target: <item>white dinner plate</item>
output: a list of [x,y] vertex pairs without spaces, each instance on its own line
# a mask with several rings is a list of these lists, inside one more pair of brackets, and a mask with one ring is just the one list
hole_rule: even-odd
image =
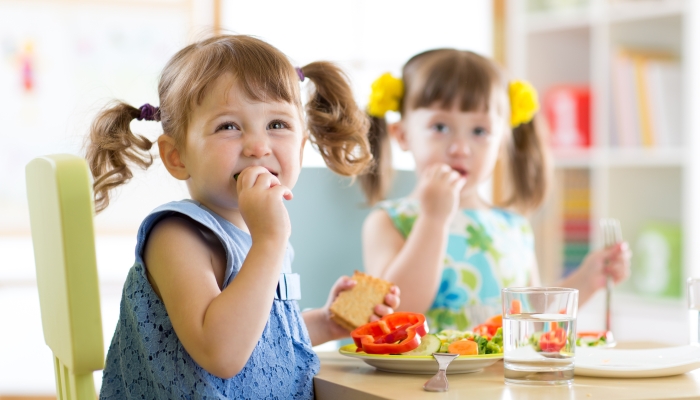
[[576,348],[575,365],[575,374],[582,376],[618,378],[638,378],[671,376],[681,374],[700,368],[700,347],[690,346],[681,346],[665,348],[630,350],[611,349],[590,347],[580,347]]
[[[360,352],[356,352],[356,347],[353,343],[340,348],[340,353],[346,356],[357,358],[374,367],[379,370],[390,372],[416,374],[435,374],[438,370],[438,364],[432,356],[377,355]],[[451,362],[447,370],[447,374],[469,373],[478,372],[502,359],[503,354],[486,354],[488,355],[465,356],[459,356]]]

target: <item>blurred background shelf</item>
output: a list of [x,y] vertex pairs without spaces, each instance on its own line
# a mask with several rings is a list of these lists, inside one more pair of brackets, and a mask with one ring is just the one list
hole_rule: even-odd
[[529,33],[554,32],[589,27],[591,24],[591,18],[590,14],[586,8],[576,8],[553,11],[538,11],[530,13],[526,19],[526,29]]
[[656,18],[660,18],[670,16],[681,16],[685,11],[685,0],[637,0],[635,1],[611,1],[608,10],[608,15],[609,21],[614,22],[638,21]]
[[[654,334],[678,345],[687,342],[687,317],[684,282],[687,276],[700,276],[700,249],[696,244],[700,238],[700,167],[697,111],[700,107],[700,23],[700,2],[693,0],[508,0],[507,67],[513,77],[529,79],[537,89],[543,106],[542,116],[549,128],[555,168],[552,191],[544,207],[532,216],[533,228],[539,241],[536,246],[543,284],[552,284],[578,266],[589,249],[601,248],[597,221],[602,217],[619,218],[624,236],[633,249],[632,278],[614,290],[614,317],[622,326],[618,340],[643,340]],[[603,302],[598,298],[582,308],[580,329],[603,322]],[[671,323],[674,333],[663,336],[666,329],[654,319]]]
[[687,150],[680,148],[667,148],[663,149],[655,148],[634,148],[622,149],[618,148],[600,149],[583,148],[579,149],[553,149],[553,155],[555,168],[561,169],[572,168],[633,167],[637,166],[641,167],[645,166],[658,167],[683,167],[687,162]]

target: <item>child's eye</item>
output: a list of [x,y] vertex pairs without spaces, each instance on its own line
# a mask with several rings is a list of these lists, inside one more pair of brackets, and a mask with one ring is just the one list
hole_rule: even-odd
[[216,131],[227,130],[239,130],[238,126],[235,124],[231,122],[226,122],[221,124],[216,128],[215,132]]
[[275,121],[270,122],[268,126],[268,129],[274,130],[283,129],[288,129],[289,125],[283,121],[279,120],[275,120]]
[[445,124],[439,123],[435,123],[432,128],[435,132],[442,133],[449,133],[449,127]]
[[487,129],[486,129],[482,127],[475,127],[473,130],[473,134],[477,136],[481,136],[489,134],[488,133]]

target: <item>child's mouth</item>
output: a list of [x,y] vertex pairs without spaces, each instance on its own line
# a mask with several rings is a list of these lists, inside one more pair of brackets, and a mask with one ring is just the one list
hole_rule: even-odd
[[468,171],[464,169],[456,167],[452,167],[453,170],[459,173],[462,177],[466,177],[468,175]]
[[[234,180],[236,180],[237,182],[239,175],[242,173],[240,172],[237,173],[233,175]],[[269,172],[276,177],[278,177],[278,173],[277,173],[273,171],[268,170],[268,172]]]

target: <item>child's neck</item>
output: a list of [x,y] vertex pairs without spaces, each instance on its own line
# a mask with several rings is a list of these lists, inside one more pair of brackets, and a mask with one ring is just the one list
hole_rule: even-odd
[[473,191],[472,193],[461,193],[460,198],[459,209],[470,209],[485,210],[489,209],[493,207],[493,205],[481,198],[481,197],[477,191]]

